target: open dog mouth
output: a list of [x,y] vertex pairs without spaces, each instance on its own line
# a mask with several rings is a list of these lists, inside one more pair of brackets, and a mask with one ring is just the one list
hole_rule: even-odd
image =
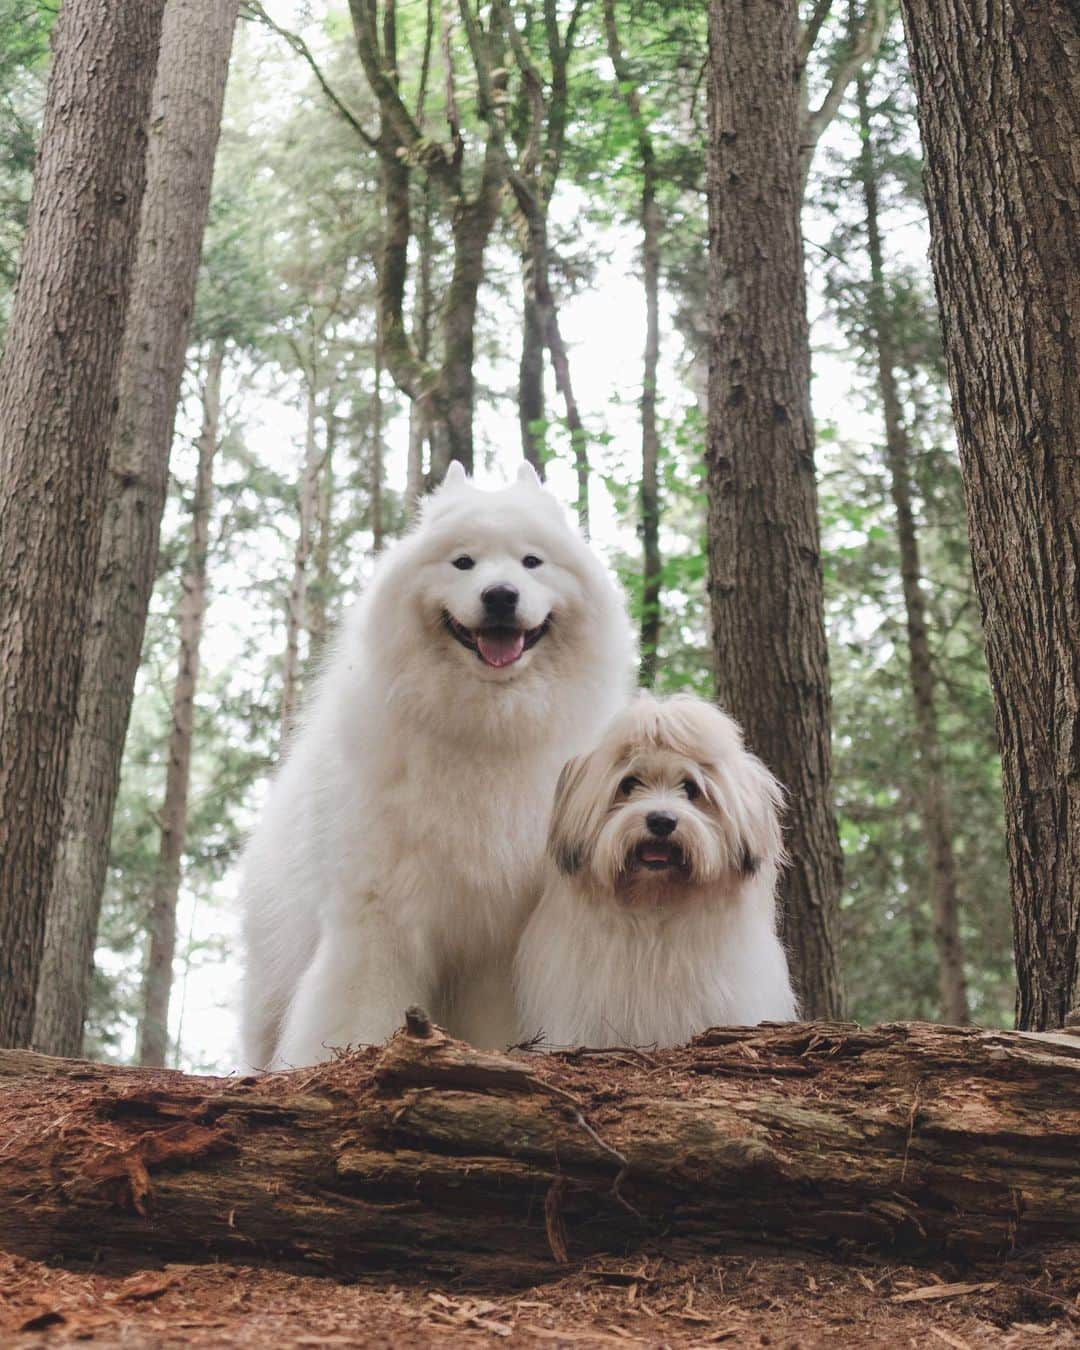
[[636,846],[632,855],[633,864],[656,872],[668,870],[686,870],[687,865],[684,853],[679,845],[668,840],[654,839],[646,839]]
[[450,633],[461,645],[474,652],[483,663],[492,669],[502,669],[513,664],[545,635],[550,625],[550,615],[537,627],[528,629],[500,626],[470,629],[461,624],[445,609],[442,616],[444,625]]

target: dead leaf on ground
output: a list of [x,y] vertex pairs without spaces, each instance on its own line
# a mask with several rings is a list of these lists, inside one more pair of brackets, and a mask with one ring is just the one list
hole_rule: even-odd
[[932,1326],[928,1328],[931,1335],[956,1350],[972,1350],[967,1342],[958,1336],[937,1327]]

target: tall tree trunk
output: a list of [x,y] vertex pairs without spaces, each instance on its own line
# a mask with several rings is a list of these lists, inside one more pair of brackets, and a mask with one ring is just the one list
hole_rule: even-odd
[[[417,296],[413,340],[416,351],[422,362],[429,363],[434,311],[432,202],[433,190],[430,180],[425,180],[422,189],[422,206],[417,243]],[[417,519],[420,501],[425,491],[424,447],[429,438],[432,420],[431,399],[413,397],[410,401],[406,480],[406,506],[409,521]]]
[[207,600],[208,541],[213,491],[213,466],[219,443],[223,346],[217,345],[210,351],[203,393],[203,415],[198,447],[198,462],[192,512],[191,540],[183,578],[179,617],[180,641],[178,669],[173,695],[159,855],[151,896],[148,957],[144,977],[138,1039],[139,1062],[148,1066],[164,1066],[168,1043],[168,1014],[176,939],[176,912],[181,876],[181,862],[186,838],[195,694],[199,677],[200,647]]
[[372,534],[372,550],[377,555],[382,551],[385,531],[383,498],[383,425],[382,384],[382,359],[381,344],[377,343],[375,356],[371,440],[370,485],[370,507]]
[[1080,998],[1080,609],[1076,595],[1080,566],[1080,229],[1080,62],[1080,27],[1075,0],[1050,0],[1037,8],[1010,0],[989,7],[974,0],[901,0],[924,145],[934,270],[967,500],[975,583],[981,607],[1001,748],[1019,992],[1016,1017],[1021,1028],[1057,1027]]
[[749,741],[789,790],[786,841],[792,860],[782,883],[785,937],[803,1008],[808,1016],[838,1016],[842,998],[834,935],[841,880],[841,858],[832,804],[829,685],[809,383],[809,350],[800,219],[799,92],[795,78],[798,32],[796,5],[769,3],[728,4],[710,0],[709,147],[711,364],[707,453],[709,581],[718,698],[744,725]]
[[44,952],[38,981],[33,1044],[50,1054],[76,1056],[80,1052],[121,760],[156,564],[161,517],[166,495],[168,461],[207,209],[231,44],[239,0],[170,0],[163,21],[147,152],[147,179],[131,295],[120,364],[117,418],[109,451],[108,500],[99,550],[90,622],[83,643],[83,674],[69,756],[62,832],[52,878]]
[[114,426],[121,343],[128,307],[146,168],[146,132],[164,0],[103,8],[99,0],[66,0],[54,31],[54,52],[20,279],[0,367],[0,859],[0,1045],[26,1045],[30,1040],[54,863],[62,826],[66,768],[72,735],[104,508],[109,440]]
[[420,501],[424,493],[425,477],[423,463],[423,448],[428,435],[428,420],[425,414],[425,406],[421,400],[410,400],[407,459],[406,504],[410,522],[417,518]]
[[337,435],[337,420],[334,410],[334,399],[332,391],[328,398],[325,419],[325,449],[322,456],[318,476],[313,528],[312,558],[313,566],[312,584],[308,587],[307,621],[310,657],[316,661],[324,650],[330,627],[329,614],[332,583],[331,576],[331,550],[333,534],[333,508],[334,494],[333,457]]
[[642,464],[640,491],[640,513],[643,556],[639,683],[648,689],[654,686],[661,624],[660,596],[662,565],[659,538],[660,508],[659,475],[659,442],[656,413],[659,348],[660,212],[657,196],[658,174],[654,147],[632,74],[624,59],[618,31],[615,0],[604,0],[604,23],[608,51],[622,95],[634,124],[642,176],[640,215],[644,290],[646,299],[646,331],[641,398]]
[[656,412],[659,340],[660,213],[656,198],[655,165],[650,153],[645,166],[645,185],[642,201],[642,254],[647,317],[641,404],[642,443],[642,470],[640,501],[643,554],[640,683],[648,689],[655,684],[658,648],[662,626],[660,597],[662,568],[659,533],[660,520],[659,441]]
[[317,438],[317,399],[314,365],[305,377],[306,390],[305,446],[298,486],[298,503],[299,523],[293,570],[286,610],[286,641],[283,668],[281,712],[281,742],[285,745],[295,725],[299,705],[300,683],[300,639],[307,625],[307,603],[308,569],[313,543],[313,527],[317,501],[320,460]]
[[531,260],[526,254],[522,259],[524,281],[523,290],[522,348],[519,366],[518,397],[519,421],[524,459],[532,465],[540,476],[544,477],[543,434],[537,428],[545,419],[544,373],[544,340],[543,329],[533,289],[531,275]]
[[497,158],[489,147],[485,160],[483,180],[474,201],[455,207],[452,228],[454,247],[454,263],[441,317],[443,347],[439,405],[446,430],[446,462],[431,465],[441,480],[451,459],[457,459],[470,474],[474,465],[473,431],[475,332],[479,288],[484,279],[484,259],[488,240],[498,215],[501,197],[502,178]]
[[918,539],[911,498],[910,448],[897,381],[897,354],[886,290],[879,216],[878,181],[871,127],[867,78],[859,76],[857,88],[861,150],[858,170],[864,197],[870,270],[869,313],[876,351],[878,387],[881,399],[892,500],[895,508],[908,641],[909,665],[920,766],[919,809],[929,857],[934,942],[938,960],[941,1007],[945,1021],[959,1025],[969,1021],[969,1016],[959,923],[956,865],[952,840],[952,821],[943,767],[937,716],[935,683],[928,635]]

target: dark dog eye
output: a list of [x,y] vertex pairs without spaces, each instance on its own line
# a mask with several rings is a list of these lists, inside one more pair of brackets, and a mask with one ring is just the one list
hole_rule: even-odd
[[456,569],[464,571],[473,568],[475,564],[474,560],[471,556],[463,554],[452,560],[452,564]]
[[692,801],[698,798],[701,794],[699,786],[694,780],[688,778],[683,780],[682,787],[688,800]]
[[523,557],[522,562],[523,567],[530,569],[534,569],[542,565],[543,560],[535,555],[530,554]]
[[640,780],[635,777],[629,776],[621,781],[619,785],[619,793],[624,796],[629,796],[633,791],[641,786]]

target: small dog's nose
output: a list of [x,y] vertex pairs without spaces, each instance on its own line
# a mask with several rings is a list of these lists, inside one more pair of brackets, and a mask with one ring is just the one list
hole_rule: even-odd
[[678,818],[674,813],[666,811],[656,811],[646,814],[646,824],[651,833],[659,837],[665,837],[669,835],[675,830],[678,823]]
[[519,598],[519,591],[515,586],[504,583],[490,585],[484,589],[481,596],[485,608],[490,616],[498,618],[512,617]]

